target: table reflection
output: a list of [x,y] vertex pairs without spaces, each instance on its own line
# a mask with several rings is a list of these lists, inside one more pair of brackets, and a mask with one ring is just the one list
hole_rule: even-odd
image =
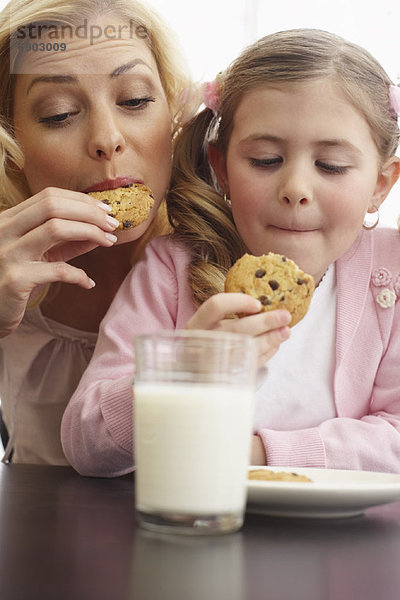
[[226,598],[230,600],[244,600],[243,553],[242,533],[229,534],[221,536],[193,537],[165,535],[148,532],[139,528],[137,532],[134,545],[132,583],[132,598],[140,598],[140,600],[163,600],[170,598],[176,600],[210,600]]

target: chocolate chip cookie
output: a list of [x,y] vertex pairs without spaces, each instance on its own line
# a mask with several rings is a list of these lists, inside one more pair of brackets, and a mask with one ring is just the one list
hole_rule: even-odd
[[292,316],[290,327],[298,323],[305,315],[308,309],[315,286],[313,277],[303,272],[295,263],[284,255],[270,253],[258,257],[247,254],[243,255],[232,267],[227,274],[225,285],[225,292],[241,292],[251,295],[261,302],[263,311],[269,311],[274,309],[283,308],[289,311]]
[[294,472],[289,472],[273,471],[269,469],[257,469],[248,471],[248,479],[253,480],[273,481],[296,482],[305,482],[310,483],[313,481],[307,476],[298,474]]
[[111,206],[111,211],[109,214],[119,221],[118,229],[129,229],[135,227],[143,222],[147,219],[154,204],[154,200],[151,190],[143,184],[133,184],[130,186],[96,192],[89,192],[89,194],[98,200]]

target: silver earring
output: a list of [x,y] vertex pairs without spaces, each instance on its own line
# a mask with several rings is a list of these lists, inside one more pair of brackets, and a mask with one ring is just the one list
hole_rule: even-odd
[[378,208],[374,205],[371,207],[376,209],[375,210],[372,214],[376,215],[375,220],[372,222],[366,221],[364,218],[364,222],[362,226],[365,230],[372,230],[378,225],[380,216],[379,212],[379,208]]
[[228,205],[227,206],[231,207],[231,200],[227,197],[226,193],[223,194],[223,198],[224,202]]

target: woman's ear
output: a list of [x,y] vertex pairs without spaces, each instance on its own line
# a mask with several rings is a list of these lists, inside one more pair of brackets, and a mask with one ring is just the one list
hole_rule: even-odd
[[226,159],[225,155],[219,147],[211,144],[209,144],[208,150],[208,154],[209,162],[216,176],[219,185],[223,193],[229,193],[229,188],[226,166]]
[[380,206],[385,199],[400,176],[400,158],[396,156],[393,156],[383,165],[379,174],[374,194],[371,200],[368,212],[375,212]]

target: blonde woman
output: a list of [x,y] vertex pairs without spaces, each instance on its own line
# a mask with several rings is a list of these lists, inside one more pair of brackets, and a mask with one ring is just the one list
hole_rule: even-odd
[[[395,155],[399,139],[399,92],[378,62],[365,50],[332,34],[313,30],[295,30],[269,35],[248,48],[208,90],[207,107],[183,131],[178,141],[168,206],[174,236],[156,239],[146,248],[146,257],[125,280],[102,324],[95,354],[66,410],[62,425],[62,437],[66,454],[81,473],[113,476],[134,469],[131,384],[134,368],[131,334],[138,331],[150,332],[165,328],[216,329],[248,333],[259,339],[259,362],[268,364],[257,391],[251,461],[260,464],[372,470],[400,472],[400,237],[396,229],[375,228],[379,207],[399,177],[400,159]],[[288,332],[289,313],[281,310],[260,313],[261,302],[244,294],[222,293],[226,271],[245,250],[257,255],[272,251],[286,255],[314,277],[317,287],[305,318]],[[151,302],[143,301],[150,288],[153,294]],[[242,318],[227,318],[235,312]]]
[[[100,322],[122,281],[150,237],[167,229],[163,200],[170,177],[173,137],[180,125],[183,111],[179,99],[189,83],[183,63],[172,42],[174,36],[150,8],[134,0],[12,0],[0,16],[0,97],[1,117],[0,140],[0,395],[4,420],[9,436],[5,459],[17,462],[67,464],[60,442],[60,420],[65,407],[92,355]],[[116,231],[117,222],[108,214],[109,208],[86,193],[129,185],[135,182],[144,183],[152,190],[155,201],[148,219],[133,229]]]

